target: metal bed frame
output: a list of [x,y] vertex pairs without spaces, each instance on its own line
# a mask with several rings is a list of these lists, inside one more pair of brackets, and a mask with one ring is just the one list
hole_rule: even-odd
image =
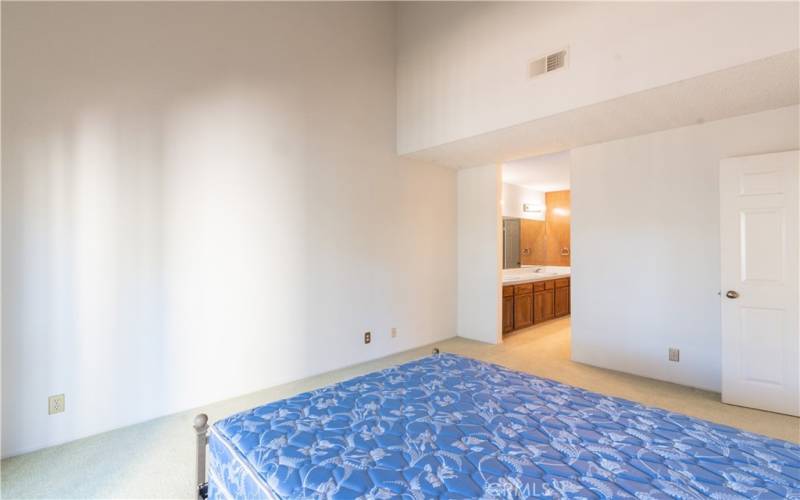
[[197,495],[198,499],[206,499],[208,496],[208,484],[206,478],[206,449],[208,441],[208,432],[209,428],[208,421],[208,417],[206,413],[201,413],[194,417],[193,427],[196,433],[196,480],[195,484],[197,489]]
[[[193,426],[196,436],[196,477],[195,484],[198,500],[205,500],[208,496],[208,482],[206,476],[206,458],[209,428],[208,419],[208,415],[204,413],[196,415],[193,422]],[[434,348],[431,354],[436,355],[440,353],[439,348]]]

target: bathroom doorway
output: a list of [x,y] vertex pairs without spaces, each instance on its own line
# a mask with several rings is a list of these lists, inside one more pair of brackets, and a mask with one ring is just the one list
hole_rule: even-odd
[[502,330],[504,338],[513,335],[561,334],[568,337],[571,308],[571,218],[570,163],[569,151],[508,162],[502,165],[502,185],[501,208],[503,221],[502,318]]

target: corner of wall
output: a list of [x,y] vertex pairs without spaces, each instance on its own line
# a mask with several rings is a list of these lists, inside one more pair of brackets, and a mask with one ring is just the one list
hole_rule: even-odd
[[458,287],[457,300],[457,336],[489,343],[500,343],[501,321],[501,286],[502,233],[500,199],[502,188],[499,164],[458,170],[457,193]]

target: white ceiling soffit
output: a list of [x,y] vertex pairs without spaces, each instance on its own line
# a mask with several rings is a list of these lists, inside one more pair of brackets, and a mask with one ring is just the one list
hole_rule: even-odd
[[551,154],[504,163],[502,169],[502,178],[504,183],[518,185],[536,190],[545,192],[566,190],[570,188],[570,155],[568,151]]
[[656,88],[524,123],[488,133],[448,143],[412,153],[405,156],[458,168],[484,165],[563,151],[577,147],[679,127],[794,105],[800,103],[800,49]]

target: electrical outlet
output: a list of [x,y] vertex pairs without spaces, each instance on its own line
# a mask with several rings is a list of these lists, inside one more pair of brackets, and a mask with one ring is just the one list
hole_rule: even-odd
[[48,397],[48,414],[50,415],[65,412],[65,394],[59,394]]
[[391,337],[393,338],[397,337],[397,328],[392,328],[391,331]]
[[673,362],[679,362],[680,360],[680,349],[676,348],[669,348],[668,359]]
[[365,332],[364,335],[364,342],[365,344],[369,344],[371,341],[371,332]]

